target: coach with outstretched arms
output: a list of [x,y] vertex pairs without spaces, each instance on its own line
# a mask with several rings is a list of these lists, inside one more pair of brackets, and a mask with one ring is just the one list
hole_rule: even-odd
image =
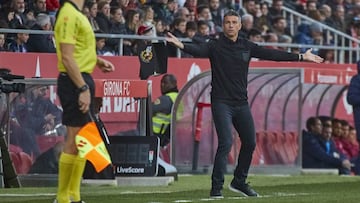
[[233,125],[238,133],[242,144],[238,158],[238,163],[234,172],[234,177],[229,186],[230,190],[240,193],[246,196],[258,196],[258,193],[250,187],[246,181],[256,143],[254,123],[248,102],[247,91],[249,63],[252,56],[263,60],[284,61],[308,61],[320,63],[324,60],[320,57],[312,54],[310,49],[303,54],[296,54],[278,50],[264,48],[238,36],[238,33],[241,28],[241,18],[237,12],[231,10],[224,15],[223,26],[223,32],[218,39],[200,45],[188,44],[184,44],[169,32],[168,34],[167,41],[186,52],[199,57],[206,57],[210,59],[212,73],[211,108],[218,139],[218,145],[212,175],[212,185],[210,195],[213,198],[223,198],[221,191],[224,183],[224,173],[226,172],[227,158],[229,152],[232,146],[232,132],[231,125]]

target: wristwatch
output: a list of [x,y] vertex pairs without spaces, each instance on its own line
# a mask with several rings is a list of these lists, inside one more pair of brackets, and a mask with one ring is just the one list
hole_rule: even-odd
[[78,93],[81,93],[89,89],[89,86],[86,84],[81,87],[77,89]]

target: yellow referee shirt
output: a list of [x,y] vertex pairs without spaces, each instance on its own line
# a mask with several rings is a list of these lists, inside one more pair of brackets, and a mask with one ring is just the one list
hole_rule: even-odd
[[92,73],[95,67],[97,61],[95,36],[91,26],[88,20],[74,4],[66,2],[60,10],[57,16],[56,22],[54,30],[54,34],[56,45],[56,49],[58,60],[58,68],[59,72],[67,72],[62,61],[62,54],[60,50],[60,44],[63,43],[68,44],[72,44],[75,46],[74,51],[74,59],[80,70],[80,72]]

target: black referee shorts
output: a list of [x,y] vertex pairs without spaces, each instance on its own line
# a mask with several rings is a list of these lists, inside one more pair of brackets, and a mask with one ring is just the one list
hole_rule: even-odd
[[[65,73],[60,73],[57,80],[57,94],[60,100],[63,109],[62,124],[67,126],[78,127],[82,127],[87,123],[91,121],[91,119],[88,113],[83,113],[80,111],[78,102],[79,94],[77,91],[78,88],[76,86],[72,81],[69,76]],[[94,116],[94,107],[93,103],[95,90],[95,85],[91,75],[87,73],[81,73],[84,80],[89,87],[91,95],[90,111]]]

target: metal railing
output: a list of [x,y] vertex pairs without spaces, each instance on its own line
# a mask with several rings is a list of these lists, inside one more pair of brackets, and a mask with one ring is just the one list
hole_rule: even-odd
[[[359,46],[360,40],[355,39],[350,36],[336,30],[328,26],[321,24],[329,32],[331,31],[336,34],[335,41],[334,45],[306,45],[298,44],[290,43],[292,44],[286,43],[259,43],[259,45],[264,46],[273,46],[282,47],[288,48],[288,52],[292,50],[289,48],[311,48],[318,49],[335,50],[335,54],[334,61],[336,63],[343,63],[346,61],[352,61],[353,53],[354,51],[356,54],[356,61],[359,60],[359,51],[360,53]],[[123,56],[123,41],[127,39],[141,39],[157,41],[166,41],[164,37],[141,36],[137,35],[113,34],[103,34],[96,33],[95,36],[97,37],[101,37],[113,39],[119,39],[118,55]],[[26,29],[25,30],[17,29],[8,29],[0,28],[0,33],[17,33],[40,34],[48,34],[53,35],[53,31],[34,30],[30,30]],[[357,43],[357,47],[345,47],[345,39]],[[187,38],[180,38],[178,39],[184,42],[191,42],[191,39]],[[177,58],[181,58],[181,53],[179,49],[177,49]],[[345,52],[349,52],[348,59],[349,60],[345,60]],[[342,46],[336,46],[337,42],[342,42]],[[309,18],[308,18],[312,22],[317,22]]]

